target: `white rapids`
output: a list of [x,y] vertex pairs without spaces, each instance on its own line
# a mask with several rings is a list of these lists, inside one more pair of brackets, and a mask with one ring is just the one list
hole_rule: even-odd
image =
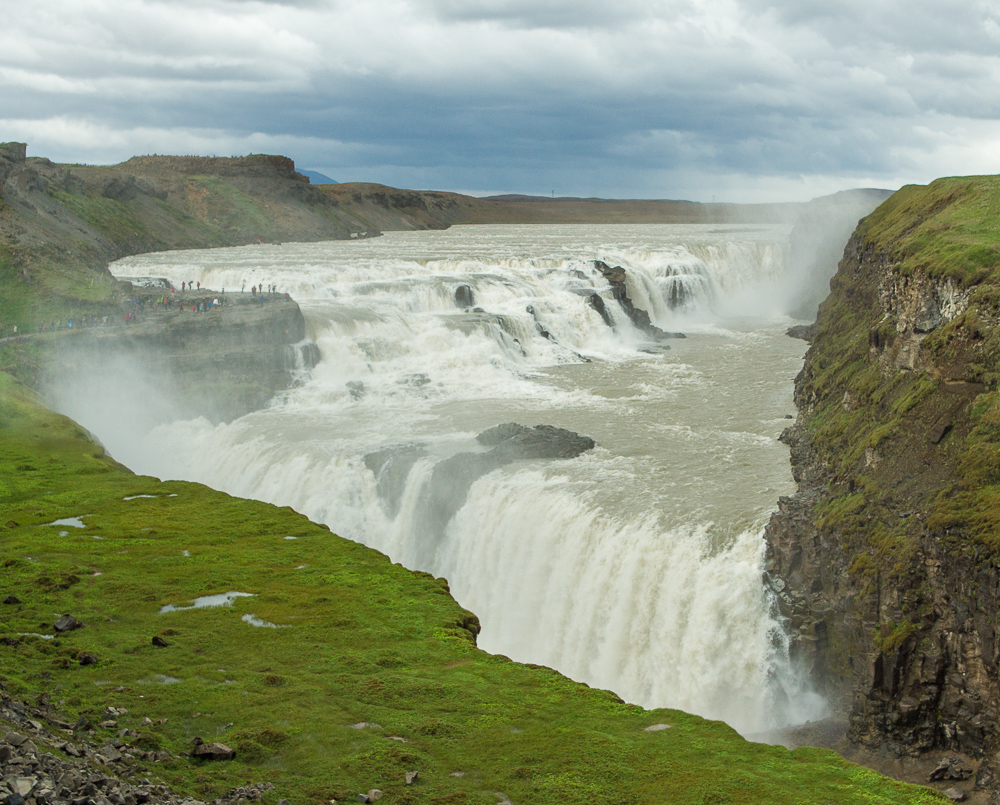
[[[322,361],[269,408],[227,424],[177,420],[143,433],[122,433],[109,401],[106,421],[80,419],[135,471],[203,482],[231,493],[290,506],[408,566],[448,577],[454,597],[482,619],[482,648],[539,663],[648,707],[674,707],[726,721],[745,734],[821,717],[824,705],[789,664],[786,640],[762,583],[764,522],[780,495],[793,492],[786,449],[776,439],[792,410],[792,380],[801,365],[804,343],[785,337],[787,228],[754,226],[464,226],[441,232],[390,233],[378,239],[146,255],[117,262],[115,274],[160,276],[238,294],[242,285],[274,285],[300,302]],[[466,498],[446,520],[429,517],[425,505],[437,462],[459,452],[477,450],[475,434],[502,422],[556,425],[595,438],[597,449],[570,460],[516,462],[473,479]],[[626,268],[629,297],[662,329],[688,333],[665,351],[631,325],[593,260]],[[594,292],[603,298],[611,327],[591,303]]]

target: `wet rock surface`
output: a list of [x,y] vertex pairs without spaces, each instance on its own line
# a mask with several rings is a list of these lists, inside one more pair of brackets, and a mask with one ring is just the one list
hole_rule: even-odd
[[[637,328],[646,335],[656,340],[676,338],[685,338],[684,333],[670,332],[664,331],[652,324],[648,312],[635,306],[629,296],[626,281],[626,273],[624,268],[620,266],[611,267],[602,261],[594,260],[595,267],[610,284],[613,296]],[[607,324],[609,317],[601,309],[591,296],[591,304],[599,311]]]
[[807,325],[796,325],[791,327],[786,330],[786,334],[790,337],[800,339],[805,341],[811,343],[815,337],[816,333],[816,327],[814,323]]
[[473,483],[482,476],[511,463],[524,460],[567,459],[574,458],[595,447],[595,440],[566,429],[545,425],[529,427],[513,423],[508,423],[493,427],[479,434],[476,438],[480,445],[492,448],[484,452],[467,452],[459,453],[435,464],[430,483],[430,492],[425,501],[425,522],[429,523],[433,533],[442,533],[449,520],[462,507]]
[[[156,411],[159,407],[191,416],[204,415],[216,421],[229,420],[265,406],[278,392],[293,386],[299,371],[314,367],[320,360],[318,347],[307,339],[305,321],[298,304],[280,294],[252,297],[249,292],[221,294],[207,289],[195,294],[178,292],[170,295],[171,305],[153,310],[156,299],[164,293],[160,290],[132,290],[133,296],[142,303],[134,320],[127,325],[93,327],[64,332],[49,362],[47,385],[55,389],[71,387],[87,395],[110,389],[118,399],[132,399],[152,376],[156,376],[157,402],[151,406],[147,400],[135,399],[135,404]],[[191,313],[191,306],[208,300],[220,302],[203,312]]]

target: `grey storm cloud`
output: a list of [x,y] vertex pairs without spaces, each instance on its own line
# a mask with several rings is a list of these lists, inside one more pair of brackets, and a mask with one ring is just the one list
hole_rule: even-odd
[[551,192],[584,195],[753,199],[800,198],[857,185],[894,186],[943,174],[1000,172],[1000,2],[947,3],[940,0],[831,0],[811,4],[792,0],[189,0],[37,0],[12,14],[0,35],[0,140],[26,139],[32,153],[66,161],[115,162],[137,153],[283,153],[339,179],[474,191]]

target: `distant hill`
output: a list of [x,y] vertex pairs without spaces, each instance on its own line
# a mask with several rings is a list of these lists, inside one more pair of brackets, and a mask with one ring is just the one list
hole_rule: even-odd
[[318,171],[308,170],[297,168],[297,172],[309,178],[312,185],[321,185],[338,184],[337,181]]

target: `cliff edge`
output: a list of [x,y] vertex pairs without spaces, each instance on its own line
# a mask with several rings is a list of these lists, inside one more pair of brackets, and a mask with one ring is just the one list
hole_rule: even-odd
[[848,738],[855,745],[903,757],[950,750],[977,760],[979,785],[988,787],[996,779],[1000,738],[1000,605],[1000,392],[1000,240],[996,226],[1000,209],[999,177],[944,178],[924,187],[904,187],[860,223],[845,250],[827,300],[820,306],[815,336],[795,385],[798,420],[782,437],[790,445],[797,495],[782,500],[767,529],[770,582],[794,631],[800,656],[835,706],[849,718]]

